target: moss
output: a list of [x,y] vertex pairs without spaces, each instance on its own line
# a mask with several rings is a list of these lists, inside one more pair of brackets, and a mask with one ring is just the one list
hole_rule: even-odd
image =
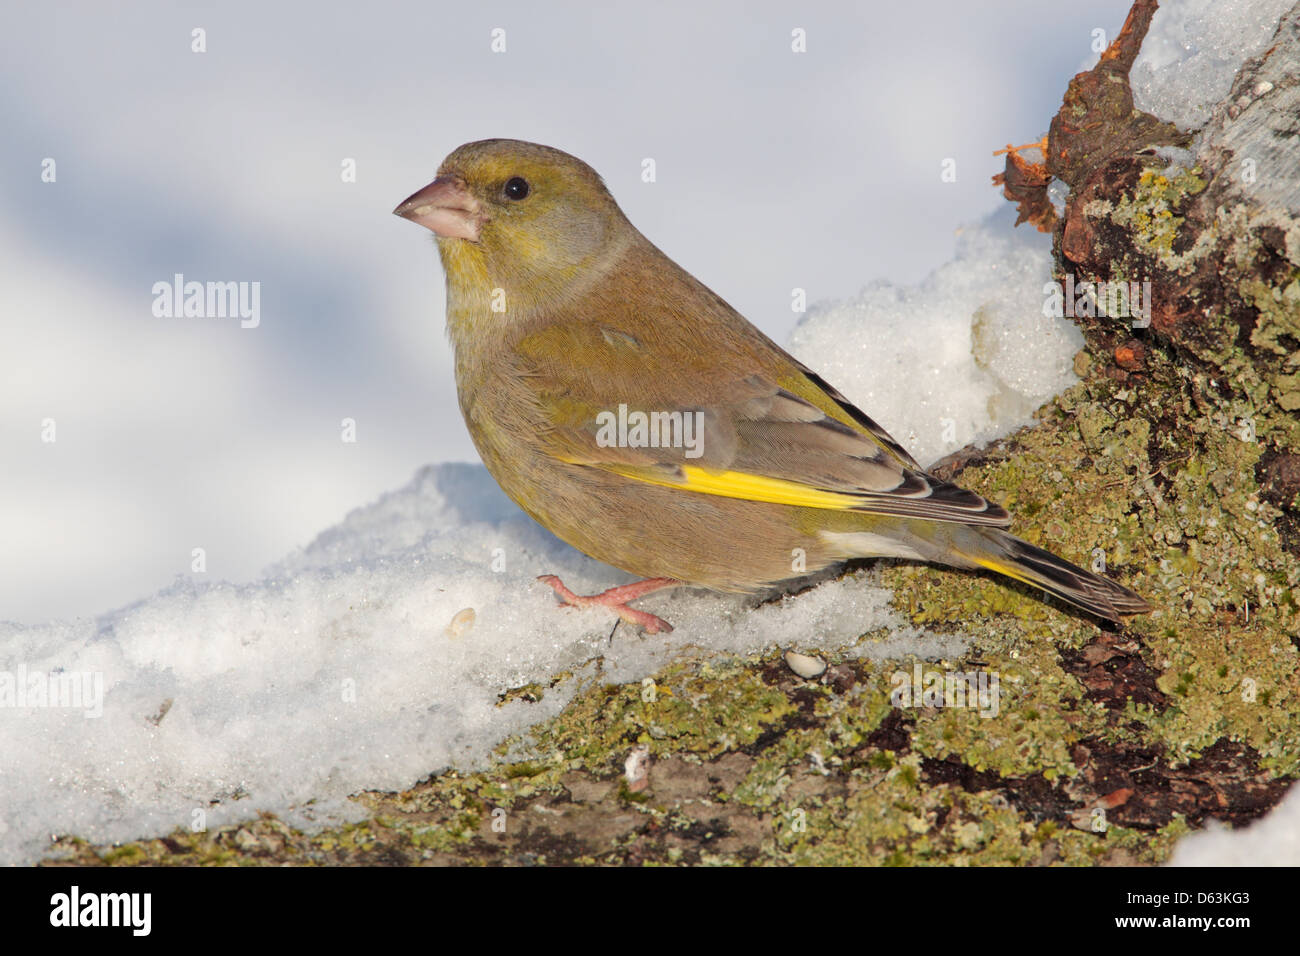
[[1251,332],[1250,343],[1257,348],[1265,349],[1277,355],[1294,359],[1295,343],[1300,342],[1300,270],[1293,270],[1289,282],[1279,288],[1268,284],[1257,278],[1245,279],[1237,286],[1241,296],[1258,310],[1259,318]]
[[147,857],[145,850],[137,844],[128,844],[121,846],[115,846],[102,853],[101,859],[105,865],[132,865],[145,862]]

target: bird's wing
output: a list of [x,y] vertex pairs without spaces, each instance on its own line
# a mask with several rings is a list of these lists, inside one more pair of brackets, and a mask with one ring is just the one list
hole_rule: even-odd
[[[1010,524],[1008,512],[974,493],[928,475],[888,433],[812,372],[760,335],[752,363],[743,353],[754,341],[674,342],[675,362],[661,358],[667,350],[648,347],[632,333],[591,322],[552,323],[519,342],[515,380],[528,388],[547,452],[569,463],[598,468],[637,481],[724,497],[795,506],[995,526]],[[577,356],[562,376],[542,357],[558,354]],[[718,355],[737,355],[746,375],[728,374]],[[629,382],[636,382],[637,400],[628,395]]]

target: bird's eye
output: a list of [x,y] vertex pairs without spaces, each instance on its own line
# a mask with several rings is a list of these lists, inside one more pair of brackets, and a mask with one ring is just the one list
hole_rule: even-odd
[[507,198],[518,201],[526,198],[530,192],[530,187],[527,181],[521,177],[516,176],[507,181],[504,188],[504,192]]

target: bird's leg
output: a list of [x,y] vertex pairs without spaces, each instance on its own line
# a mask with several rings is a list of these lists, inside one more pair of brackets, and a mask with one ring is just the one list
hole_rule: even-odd
[[671,632],[673,628],[668,622],[651,614],[628,607],[627,603],[659,590],[680,586],[682,582],[667,578],[652,578],[609,589],[596,595],[584,596],[578,595],[568,589],[556,575],[544,575],[537,578],[551,587],[564,604],[575,607],[603,606],[615,611],[621,619],[645,629],[647,633]]

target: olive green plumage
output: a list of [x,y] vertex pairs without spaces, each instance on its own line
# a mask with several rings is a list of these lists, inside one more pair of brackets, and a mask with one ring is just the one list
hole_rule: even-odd
[[[973,493],[933,478],[877,425],[644,238],[627,220],[597,174],[577,158],[552,148],[510,140],[490,140],[463,145],[445,160],[436,181],[397,210],[435,230],[447,281],[447,311],[461,410],[484,464],[508,495],[536,520],[582,552],[632,573],[726,591],[755,591],[853,557],[900,556],[965,568],[985,567],[1045,588],[1072,603],[1110,619],[1149,609],[1137,594],[1010,536],[1008,513]],[[601,425],[619,412],[623,410],[687,414],[701,426],[696,447],[634,447],[601,441]]]

